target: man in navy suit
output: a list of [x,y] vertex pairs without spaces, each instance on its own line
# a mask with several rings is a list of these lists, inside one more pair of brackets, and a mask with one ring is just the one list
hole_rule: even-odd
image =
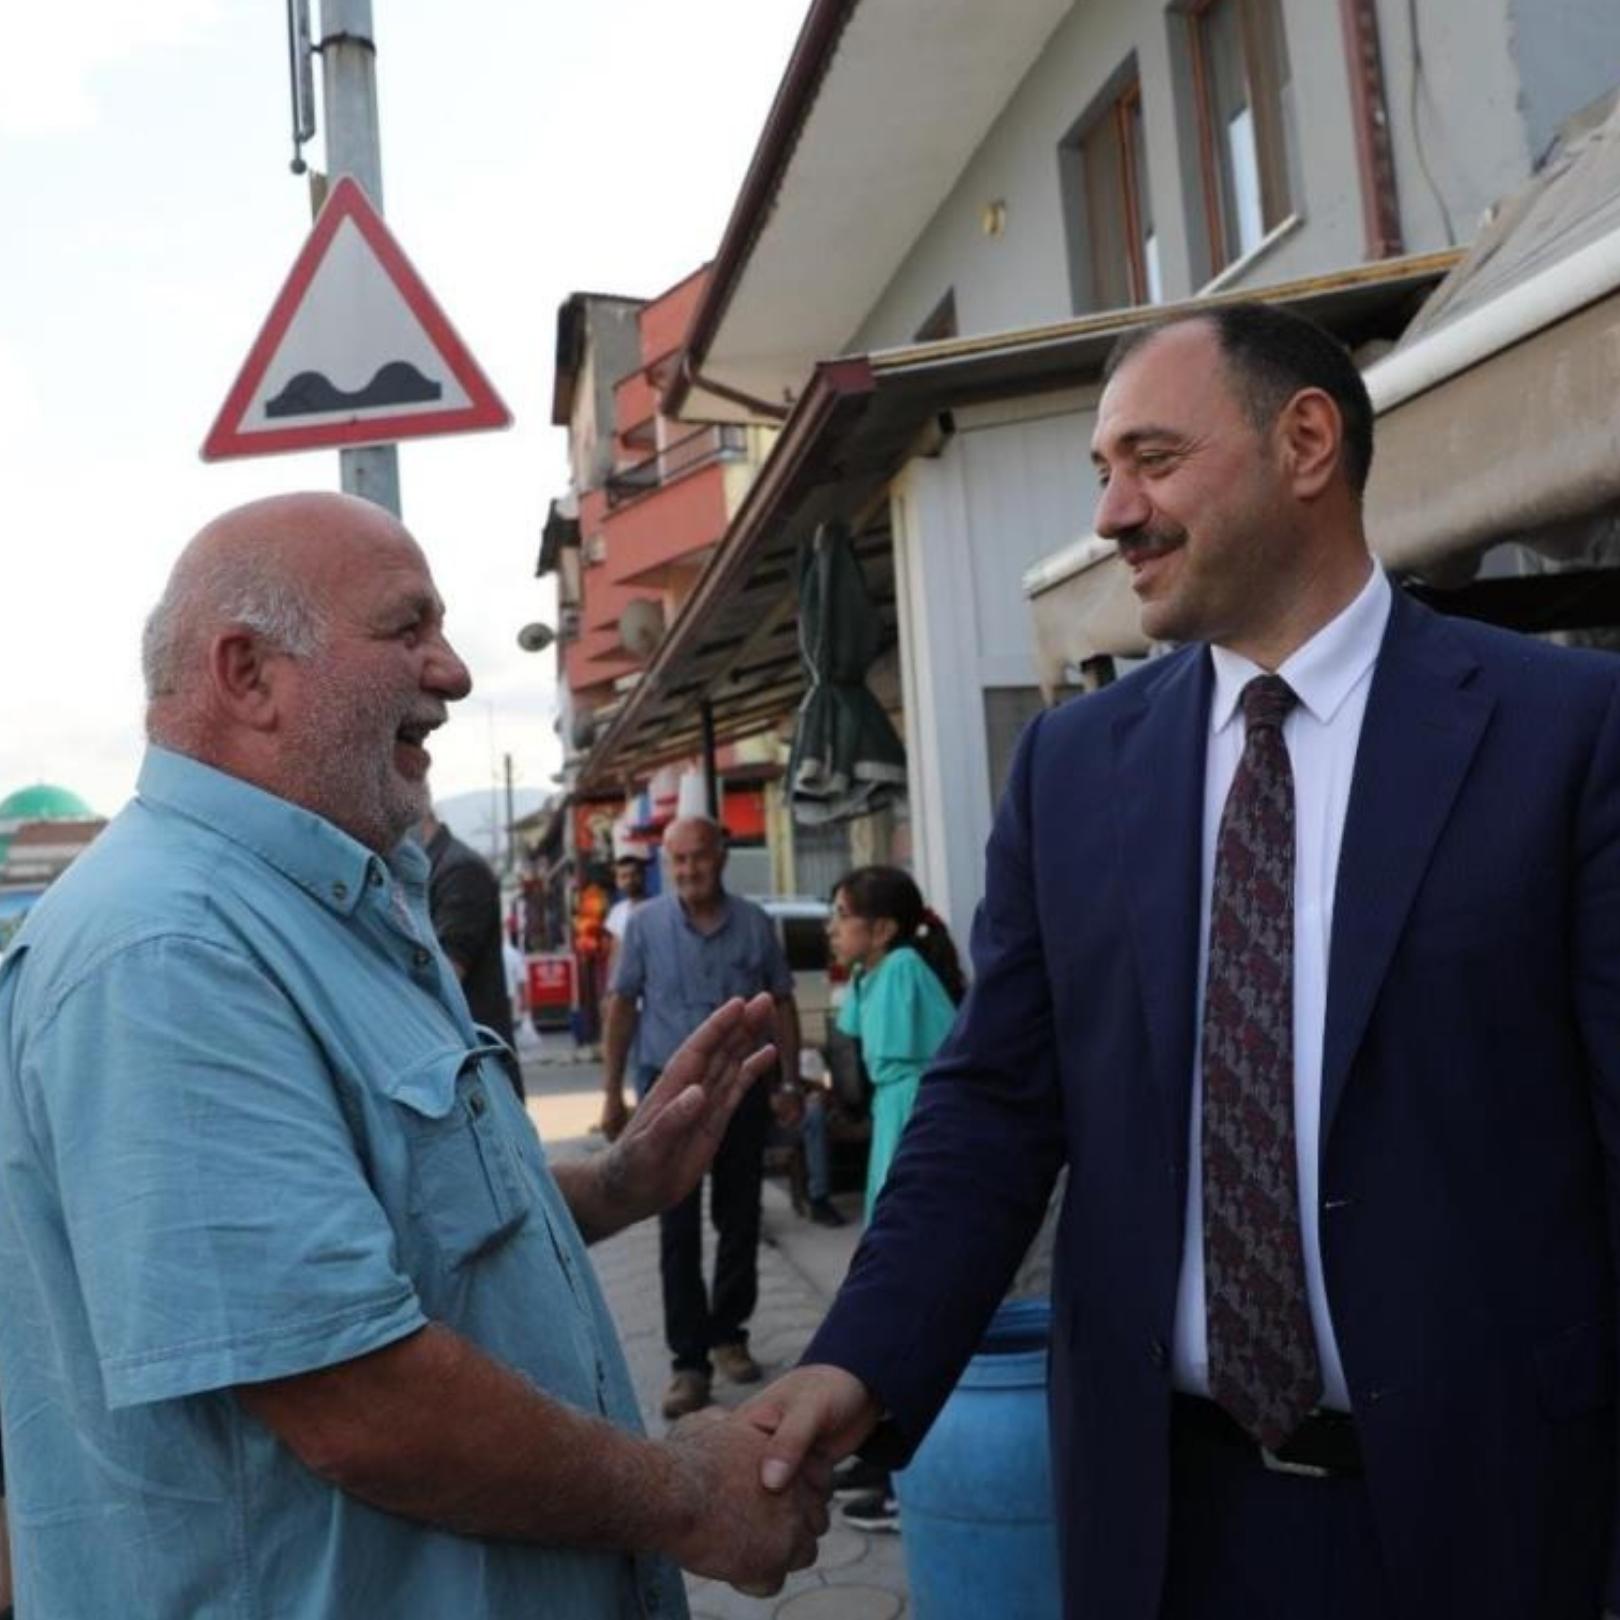
[[780,1488],[811,1449],[836,1457],[862,1446],[904,1460],[950,1391],[1037,1226],[1060,1165],[1071,1168],[1056,1250],[1050,1413],[1067,1616],[1127,1620],[1594,1619],[1620,1597],[1615,1566],[1617,1154],[1620,1150],[1620,662],[1437,616],[1393,590],[1369,556],[1360,515],[1373,429],[1366,389],[1341,347],[1305,320],[1277,309],[1237,304],[1135,334],[1112,358],[1092,446],[1103,488],[1095,525],[1120,543],[1150,636],[1183,645],[1105,690],[1042,715],[1024,735],[988,848],[987,892],[974,927],[974,990],[927,1081],[870,1231],[806,1360],[745,1409],[774,1435],[765,1483]]

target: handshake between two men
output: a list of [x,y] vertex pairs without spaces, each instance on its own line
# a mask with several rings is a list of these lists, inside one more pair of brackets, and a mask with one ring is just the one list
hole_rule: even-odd
[[[672,1500],[678,1504],[675,1535],[654,1543],[684,1568],[761,1596],[778,1590],[787,1574],[815,1562],[817,1540],[827,1530],[833,1466],[861,1443],[881,1415],[865,1386],[842,1368],[815,1366],[796,1368],[731,1413],[708,1407],[676,1423],[662,1444],[675,1473]],[[618,1200],[634,1199],[635,1219],[673,1205],[699,1183],[739,1102],[776,1063],[774,1003],[767,994],[746,1003],[731,1002],[706,1021],[675,1055],[600,1166]]]

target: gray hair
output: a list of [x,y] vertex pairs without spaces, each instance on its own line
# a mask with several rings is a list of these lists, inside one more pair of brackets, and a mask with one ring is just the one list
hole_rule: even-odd
[[273,564],[252,555],[228,554],[182,557],[171,574],[163,595],[144,623],[141,650],[147,701],[175,695],[182,687],[198,651],[198,638],[225,624],[248,627],[273,649],[299,659],[310,657],[321,647],[326,630],[325,619],[303,586]]

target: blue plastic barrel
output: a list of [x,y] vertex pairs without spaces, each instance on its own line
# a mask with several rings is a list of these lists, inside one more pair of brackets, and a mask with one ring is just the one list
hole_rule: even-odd
[[1008,1301],[998,1309],[984,1340],[907,1469],[896,1477],[912,1613],[920,1620],[1060,1620],[1061,1600],[1046,1407],[1047,1355],[1051,1316],[1049,1300]]

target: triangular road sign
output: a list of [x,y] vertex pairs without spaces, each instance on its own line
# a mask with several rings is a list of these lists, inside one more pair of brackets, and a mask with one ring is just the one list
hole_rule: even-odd
[[325,447],[348,447],[510,425],[510,414],[356,181],[344,175],[332,189],[201,449],[204,461]]

